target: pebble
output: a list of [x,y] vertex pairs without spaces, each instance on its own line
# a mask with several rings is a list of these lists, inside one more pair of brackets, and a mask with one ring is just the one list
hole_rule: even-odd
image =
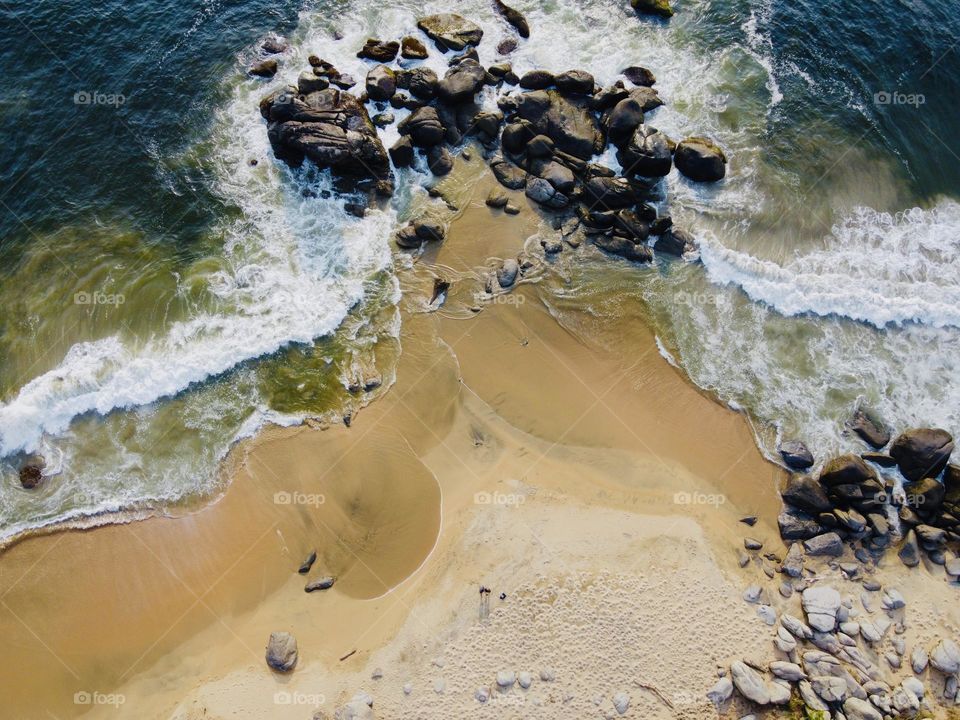
[[866,579],[861,583],[865,590],[870,591],[878,591],[881,589],[881,585],[878,581],[870,579]]
[[960,649],[954,641],[948,638],[944,638],[938,643],[930,654],[929,659],[930,665],[939,671],[947,675],[954,675],[960,671]]
[[371,675],[371,679],[376,680],[382,679],[383,675],[383,672],[381,668],[376,668]]
[[435,693],[439,694],[443,694],[446,688],[446,684],[445,680],[441,679],[435,680],[433,685]]
[[785,598],[790,598],[793,594],[793,589],[789,582],[783,581],[785,582],[781,582],[778,589],[781,596]]
[[628,710],[630,702],[630,697],[624,692],[619,692],[614,695],[612,701],[615,709],[620,715],[624,715]]
[[881,603],[884,608],[888,610],[895,610],[905,607],[906,603],[900,592],[895,589],[887,589],[884,593],[881,599]]
[[525,671],[518,674],[518,683],[522,689],[528,689],[532,685],[533,679],[531,673]]
[[790,548],[782,565],[784,572],[791,577],[798,578],[802,575],[803,567],[803,553],[801,543],[794,543]]
[[706,693],[707,698],[718,707],[728,700],[732,696],[733,690],[733,683],[729,678],[723,677]]
[[911,655],[911,666],[915,673],[919,674],[923,673],[927,666],[929,658],[926,650],[918,645],[913,651]]
[[739,551],[738,557],[738,561],[739,567],[744,568],[749,564],[750,560],[749,556],[743,551]]
[[504,207],[504,213],[512,215],[518,215],[521,211],[520,207],[509,201]]
[[483,687],[476,690],[475,695],[476,700],[481,703],[486,703],[489,699],[490,694],[488,688]]
[[555,673],[552,669],[548,668],[541,669],[539,674],[541,681],[548,682],[553,682],[555,679]]
[[753,604],[759,602],[762,591],[762,588],[758,585],[750,585],[744,592],[742,597],[747,602]]
[[800,666],[794,663],[782,661],[773,661],[769,667],[770,671],[777,677],[792,682],[796,682],[807,678],[806,674]]
[[745,549],[750,550],[759,550],[763,548],[763,543],[756,539],[750,537],[746,537],[743,541]]
[[496,678],[497,685],[502,688],[510,688],[516,683],[516,676],[514,672],[505,670],[502,670],[497,673]]
[[413,689],[413,685],[409,682],[408,682],[403,685],[402,689],[405,695],[409,696],[412,693]]
[[776,623],[777,619],[776,611],[770,605],[760,605],[757,609],[757,614],[767,625],[772,626]]

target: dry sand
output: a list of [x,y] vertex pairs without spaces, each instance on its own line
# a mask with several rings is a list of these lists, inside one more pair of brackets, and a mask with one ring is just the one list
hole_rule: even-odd
[[[713,717],[703,693],[732,659],[771,659],[771,631],[741,599],[744,586],[765,578],[757,561],[742,570],[735,561],[744,535],[756,536],[775,552],[784,552],[776,531],[778,469],[762,460],[745,419],[704,397],[658,355],[653,337],[631,316],[609,332],[623,340],[615,353],[589,347],[553,318],[542,300],[547,287],[525,283],[499,302],[477,306],[490,258],[513,256],[540,222],[530,209],[514,218],[482,206],[491,181],[476,161],[444,183],[459,211],[447,241],[400,272],[405,292],[401,358],[394,387],[345,426],[270,430],[234,449],[224,469],[232,481],[219,501],[174,517],[29,538],[0,556],[0,634],[5,640],[4,717],[307,718],[333,710],[362,689],[374,697],[377,718],[556,718],[613,716],[613,694],[628,693],[633,718]],[[923,568],[902,588],[926,628],[960,623],[944,582]],[[294,673],[279,676],[266,668],[262,649],[273,630],[289,630],[299,639],[300,659]],[[493,691],[486,705],[473,698],[478,688],[491,688],[499,670],[533,673],[530,690]],[[427,306],[435,276],[454,281],[447,302],[439,311]],[[304,582],[328,574],[338,578],[333,589],[307,595]],[[295,570],[313,548],[320,558],[306,579]],[[491,588],[488,615],[481,606],[480,585]],[[744,514],[760,516],[754,529],[737,522]],[[538,679],[550,667],[556,680]]]

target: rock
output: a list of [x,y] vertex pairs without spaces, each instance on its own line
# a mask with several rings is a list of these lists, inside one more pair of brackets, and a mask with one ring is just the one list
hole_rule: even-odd
[[826,676],[815,676],[810,679],[811,687],[818,697],[825,702],[830,703],[835,703],[842,702],[847,696],[848,690],[846,681],[842,677]]
[[413,687],[412,683],[408,682],[402,686],[402,689],[405,695],[409,696],[412,692],[413,691]]
[[329,589],[334,585],[335,581],[334,577],[325,577],[309,582],[305,587],[305,592],[310,593],[317,591]]
[[555,84],[555,77],[553,73],[543,69],[534,69],[524,74],[520,79],[520,87],[527,90],[544,90],[551,87]]
[[530,672],[523,671],[518,674],[518,683],[520,687],[524,689],[528,689],[532,684],[533,678]]
[[541,681],[546,682],[553,682],[556,678],[554,670],[550,668],[544,668],[540,670],[539,676]]
[[502,2],[502,0],[495,0],[494,5],[498,11],[510,25],[516,29],[518,34],[524,39],[529,38],[530,32],[529,26],[527,21],[523,14]]
[[345,704],[337,708],[334,713],[334,720],[374,720],[374,716],[372,708],[373,698],[362,692]]
[[916,567],[920,562],[919,548],[915,532],[912,529],[907,532],[898,554],[899,557],[904,564],[909,567]]
[[508,161],[502,159],[491,162],[491,169],[499,183],[509,189],[520,189],[526,186],[527,180],[527,173],[519,167]]
[[345,73],[338,73],[340,74],[330,76],[330,83],[341,89],[347,90],[356,85],[356,81],[353,76]]
[[28,462],[22,465],[19,470],[19,479],[21,486],[25,489],[34,489],[39,486],[43,478],[43,471],[44,465],[40,462]]
[[453,158],[447,149],[442,146],[438,145],[429,149],[427,156],[428,165],[432,173],[437,176],[443,176],[449,174],[453,168]]
[[317,558],[317,554],[316,551],[312,551],[308,557],[303,561],[298,570],[298,574],[307,574],[313,565]]
[[678,170],[689,179],[699,182],[712,182],[720,180],[725,176],[727,159],[722,150],[713,142],[704,138],[694,137],[681,141],[678,145],[674,154],[674,162]]
[[619,256],[635,262],[644,263],[649,263],[653,261],[653,251],[647,246],[642,244],[638,244],[629,239],[616,236],[596,235],[593,239],[594,244],[599,248],[611,254]]
[[449,13],[442,13],[425,17],[419,20],[418,27],[430,37],[441,51],[451,50],[462,51],[468,46],[476,46],[482,41],[483,31],[481,27],[457,14]]
[[379,128],[383,128],[391,124],[395,121],[395,116],[391,113],[379,113],[372,118],[372,122]]
[[898,436],[891,445],[889,454],[895,459],[902,474],[909,480],[917,481],[926,478],[937,477],[946,467],[954,446],[953,437],[943,429],[910,429]]
[[593,75],[586,71],[582,70],[568,70],[556,76],[555,83],[558,89],[561,93],[582,95],[592,95],[595,87],[595,80]]
[[653,248],[658,252],[660,252],[678,257],[683,257],[698,250],[698,244],[691,234],[684,230],[674,227],[672,227],[658,236]]
[[483,87],[486,79],[486,72],[480,64],[472,59],[466,59],[448,70],[437,86],[437,94],[440,99],[449,104],[454,105],[472,101],[474,97]]
[[843,710],[847,720],[883,720],[883,715],[868,702],[864,700],[854,697],[849,697],[843,703]]
[[748,537],[744,539],[744,545],[745,549],[750,550],[758,550],[762,549],[763,545],[761,541]]
[[822,526],[810,516],[798,510],[788,509],[778,515],[778,525],[781,536],[784,540],[803,540],[811,538],[823,532]]
[[395,41],[389,41],[385,42],[378,39],[370,38],[366,40],[362,49],[357,53],[357,57],[362,58],[370,59],[380,63],[387,63],[391,62],[395,59],[400,48],[400,44]]
[[414,157],[414,149],[410,137],[401,137],[389,150],[390,157],[396,167],[408,167],[413,163]]
[[960,576],[960,558],[956,557],[952,557],[945,562],[945,570],[948,575],[955,579]]
[[635,99],[640,105],[644,113],[648,113],[665,104],[656,89],[648,87],[637,87],[627,92],[629,97]]
[[920,699],[912,692],[902,685],[894,690],[892,697],[892,704],[898,716],[909,717],[913,717],[920,710]]
[[858,409],[854,414],[852,418],[847,424],[849,428],[874,449],[878,450],[886,446],[890,440],[890,432],[880,422],[876,420],[864,410]]
[[896,461],[887,454],[874,452],[865,452],[860,455],[862,459],[885,468],[896,467]]
[[266,661],[269,667],[280,672],[290,672],[296,664],[298,656],[297,642],[293,636],[286,632],[273,632],[270,636],[266,650]]
[[612,702],[618,714],[623,715],[627,712],[630,704],[630,698],[628,694],[624,692],[618,692],[613,697]]
[[370,99],[375,100],[388,100],[395,94],[397,89],[396,76],[394,71],[384,65],[377,65],[368,72],[366,80],[366,91]]
[[783,613],[780,618],[781,625],[792,635],[798,639],[810,639],[813,635],[813,630],[803,622],[788,613]]
[[776,612],[770,605],[762,605],[757,608],[757,614],[767,625],[771,626],[775,625],[777,619]]
[[913,651],[911,655],[911,667],[916,674],[922,674],[928,665],[929,658],[927,652],[923,648],[918,645]]
[[417,236],[424,241],[437,242],[444,240],[445,236],[445,228],[442,223],[429,220],[417,220],[412,225]]
[[881,599],[881,603],[885,609],[890,610],[900,609],[905,607],[906,603],[900,592],[892,588],[885,591]]
[[553,209],[560,209],[569,205],[570,200],[567,196],[561,193],[546,179],[537,177],[528,180],[526,187],[525,193],[529,198],[546,207]]
[[807,678],[806,674],[800,666],[794,663],[782,661],[774,661],[769,665],[770,672],[777,677],[792,682],[796,682]]
[[629,66],[620,72],[627,80],[636,85],[650,87],[656,83],[656,78],[652,71],[640,66]]
[[412,95],[423,100],[429,100],[433,98],[437,92],[439,84],[439,79],[436,73],[432,69],[423,67],[419,67],[409,72],[409,90]]
[[929,515],[940,509],[945,496],[945,487],[933,477],[927,477],[916,481],[905,483],[903,488],[906,497],[907,505],[923,515]]
[[511,286],[516,282],[519,272],[519,263],[514,259],[506,259],[496,273],[497,281],[501,288],[507,288]]
[[672,17],[673,11],[668,0],[631,0],[631,5],[635,11],[641,14],[646,14],[666,18]]
[[277,59],[269,58],[256,63],[249,68],[249,74],[259,77],[268,78],[272,78],[278,71],[279,65]]
[[929,663],[933,668],[946,675],[954,675],[960,672],[960,649],[954,641],[948,638],[943,638],[935,647],[929,656]]
[[783,500],[792,506],[809,513],[816,514],[832,511],[832,505],[820,482],[808,476],[791,475],[782,494]]
[[262,51],[268,54],[280,54],[284,52],[288,49],[288,44],[284,38],[279,36],[274,35],[267,38],[265,40],[261,45]]
[[724,677],[719,679],[717,683],[706,694],[706,696],[717,708],[732,697],[733,689],[733,683],[729,678]]
[[795,578],[801,577],[803,569],[803,562],[804,558],[801,543],[793,543],[789,549],[787,555],[782,564],[783,571],[789,576]]
[[408,135],[413,146],[423,148],[430,148],[443,142],[446,130],[440,120],[436,108],[425,106],[414,111],[398,125],[398,131],[403,135]]
[[319,167],[331,169],[336,177],[342,179],[383,181],[392,179],[388,155],[380,140],[363,104],[351,94],[332,88],[302,96],[288,88],[269,95],[261,101],[260,111],[268,120],[268,135],[277,157],[295,165],[300,164],[304,158],[309,159]]
[[644,120],[643,110],[637,100],[627,97],[616,104],[607,116],[606,124],[608,141],[621,149],[629,143]]
[[[498,44],[497,49],[498,54],[503,55],[507,55],[516,50],[519,44],[516,38],[510,37],[504,39]],[[517,84],[515,82],[511,84]]]
[[490,696],[489,689],[485,687],[481,687],[476,690],[474,696],[477,701],[481,703],[486,703],[489,699]]
[[550,138],[545,135],[537,135],[530,140],[527,144],[526,150],[528,157],[535,158],[547,158],[553,156],[555,149],[554,143]]
[[808,622],[813,629],[823,632],[830,632],[835,628],[837,613],[841,604],[840,594],[833,588],[826,586],[814,586],[804,590],[802,594],[802,605],[807,617]]
[[642,199],[643,189],[625,178],[607,177],[600,176],[591,178],[584,184],[584,197],[587,203],[595,209],[617,210],[634,206]]
[[429,54],[425,45],[417,38],[410,36],[405,36],[401,42],[401,54],[404,59],[426,59]]
[[501,208],[505,207],[508,201],[508,197],[507,194],[498,188],[493,188],[488,195],[486,201],[486,205],[493,208]]
[[509,201],[504,208],[504,213],[511,215],[517,215],[521,213],[521,208]]
[[780,444],[779,451],[786,465],[790,468],[796,470],[806,470],[814,464],[814,459],[812,453],[804,443],[800,441],[788,441]]
[[630,141],[616,156],[623,167],[625,174],[647,177],[662,177],[669,174],[673,161],[673,156],[670,149],[670,141],[662,132],[649,126],[641,125],[635,132]]
[[759,705],[768,705],[771,700],[770,693],[764,680],[758,672],[741,661],[735,661],[731,666],[732,681],[737,690],[747,699]]
[[518,115],[529,122],[538,132],[551,138],[559,150],[580,159],[589,160],[594,154],[602,149],[603,141],[596,118],[589,108],[585,100],[563,95],[558,90],[539,90],[523,94],[518,98],[516,110]]
[[503,113],[499,111],[493,112],[481,112],[476,114],[472,120],[473,129],[487,136],[491,139],[495,139],[499,134],[499,130],[504,118]]
[[859,456],[849,454],[830,459],[820,471],[819,482],[827,488],[840,485],[857,485],[872,480],[876,480],[876,474]]
[[514,672],[505,670],[500,670],[496,676],[496,682],[499,687],[505,689],[512,688],[516,681],[516,676]]
[[826,555],[837,557],[843,553],[843,545],[840,536],[834,532],[829,532],[804,541],[804,549],[807,555],[812,556],[822,556]]
[[543,179],[548,181],[558,192],[568,196],[575,190],[575,176],[571,170],[558,162],[550,162],[539,172],[539,176]]

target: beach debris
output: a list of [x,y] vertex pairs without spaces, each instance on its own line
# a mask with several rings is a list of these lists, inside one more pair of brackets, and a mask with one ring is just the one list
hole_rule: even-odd
[[314,549],[309,555],[301,564],[298,570],[298,574],[307,574],[310,570],[315,562],[317,558],[317,553]]
[[269,667],[279,672],[290,672],[296,664],[298,657],[298,651],[296,639],[288,632],[279,631],[271,633],[266,649],[266,661]]

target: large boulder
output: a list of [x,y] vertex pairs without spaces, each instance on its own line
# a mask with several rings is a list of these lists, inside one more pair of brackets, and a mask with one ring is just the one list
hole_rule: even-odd
[[355,96],[334,87],[302,96],[289,87],[266,96],[260,103],[260,111],[268,121],[268,135],[276,156],[296,166],[308,159],[320,167],[331,169],[338,178],[354,180],[363,179],[388,180],[392,178],[388,155],[364,106]]
[[607,252],[638,263],[649,263],[653,261],[653,252],[646,244],[636,243],[633,240],[616,235],[598,235],[593,237],[593,243],[599,248]]
[[436,108],[425,106],[414,111],[397,126],[401,135],[408,135],[413,145],[420,148],[430,148],[443,142],[446,130],[440,121]]
[[594,92],[595,84],[594,76],[588,72],[583,70],[568,70],[556,76],[555,83],[560,92],[570,94],[590,95]]
[[429,54],[425,45],[417,38],[410,36],[404,36],[401,42],[401,54],[403,58],[415,60],[420,59],[426,59]]
[[[698,248],[698,244],[694,236],[687,231],[670,225],[665,231],[660,232],[654,244],[654,248],[657,252],[661,252],[678,257],[683,257],[689,253],[695,252]],[[657,228],[656,220],[651,228],[651,233],[656,234]]]
[[791,541],[796,540],[806,540],[814,537],[822,533],[824,529],[815,518],[797,509],[786,509],[778,517],[778,525],[781,537],[785,540]]
[[652,15],[664,18],[668,18],[672,17],[673,13],[669,0],[631,0],[631,5],[637,13],[642,14]]
[[625,98],[615,105],[606,118],[607,135],[609,142],[621,149],[630,142],[636,131],[644,121],[644,114],[641,106],[634,98]]
[[876,480],[876,473],[859,456],[848,454],[829,460],[822,468],[819,477],[820,483],[827,487],[842,485],[860,484],[870,480]]
[[802,594],[802,607],[807,616],[808,624],[815,630],[822,632],[832,632],[836,625],[836,617],[841,605],[841,597],[839,592],[832,587],[818,585],[804,590]]
[[814,515],[832,510],[832,504],[822,486],[817,480],[807,476],[792,475],[788,480],[782,495],[785,502],[794,507]]
[[650,112],[663,105],[664,103],[657,90],[650,87],[642,86],[630,90],[628,96],[634,99],[638,102],[645,113]]
[[933,477],[927,477],[917,481],[905,483],[903,488],[908,506],[922,515],[928,516],[938,511],[943,503],[945,496],[945,486]]
[[953,437],[945,430],[924,428],[907,430],[895,439],[890,449],[890,455],[895,459],[902,474],[909,480],[919,480],[923,478],[938,476],[945,468],[954,447]]
[[662,177],[669,174],[673,162],[669,139],[663,133],[656,129],[642,124],[635,132],[627,145],[619,152],[617,156],[625,174],[647,177]]
[[396,76],[393,70],[383,65],[377,65],[370,70],[367,75],[365,88],[369,98],[376,101],[383,100],[388,100],[396,93],[397,87],[397,83]]
[[678,170],[689,179],[698,182],[715,182],[725,177],[727,159],[720,147],[710,140],[698,137],[694,137],[681,141],[675,150],[674,161]]
[[949,675],[954,675],[960,672],[960,647],[952,640],[948,638],[943,638],[937,645],[930,654],[929,659],[930,665],[942,673]]
[[876,450],[882,449],[889,443],[891,435],[888,429],[879,421],[874,418],[864,410],[858,409],[848,423],[848,427],[864,441]]
[[527,183],[525,192],[527,196],[539,204],[552,209],[560,209],[566,207],[570,201],[568,197],[559,191],[545,178],[538,177],[530,179]]
[[499,0],[495,0],[494,4],[498,11],[510,25],[514,27],[522,38],[529,38],[530,32],[529,25],[523,14]]
[[267,665],[278,672],[290,672],[296,664],[298,656],[297,640],[288,632],[274,632],[270,635],[265,654]]
[[646,68],[641,66],[631,66],[626,68],[622,71],[622,75],[635,85],[648,87],[653,86],[656,82],[656,78],[653,72]]
[[599,176],[589,179],[584,185],[584,200],[590,206],[597,209],[606,209],[614,210],[636,206],[643,199],[644,189],[625,178]]
[[471,58],[467,58],[448,70],[443,79],[438,83],[437,92],[440,99],[449,104],[457,104],[472,101],[477,92],[483,87],[486,77],[486,72],[480,64]]
[[439,84],[439,79],[436,73],[432,69],[424,67],[419,67],[409,72],[408,89],[413,96],[422,100],[430,100],[436,95]]
[[432,39],[440,50],[444,51],[448,49],[458,51],[464,50],[467,46],[479,44],[483,36],[483,31],[481,27],[457,14],[449,13],[442,13],[422,18],[418,23],[418,27]]
[[501,158],[491,160],[491,169],[495,177],[501,185],[513,190],[524,188],[527,182],[528,175],[524,170],[513,163]]
[[559,150],[581,159],[589,159],[603,148],[603,140],[597,120],[585,99],[564,96],[558,90],[542,90],[523,94],[517,101],[517,114],[533,125],[539,133],[545,134],[552,139]]
[[787,441],[780,444],[779,451],[786,465],[792,469],[797,470],[805,470],[811,467],[814,463],[814,457],[806,444],[801,441]]
[[731,666],[732,681],[737,690],[747,699],[759,705],[767,705],[771,702],[770,694],[763,676],[751,667],[740,661],[735,661]]
[[369,38],[361,50],[357,52],[357,57],[361,58],[370,59],[382,63],[392,62],[395,59],[400,48],[400,44],[395,41],[383,41],[373,38]]

